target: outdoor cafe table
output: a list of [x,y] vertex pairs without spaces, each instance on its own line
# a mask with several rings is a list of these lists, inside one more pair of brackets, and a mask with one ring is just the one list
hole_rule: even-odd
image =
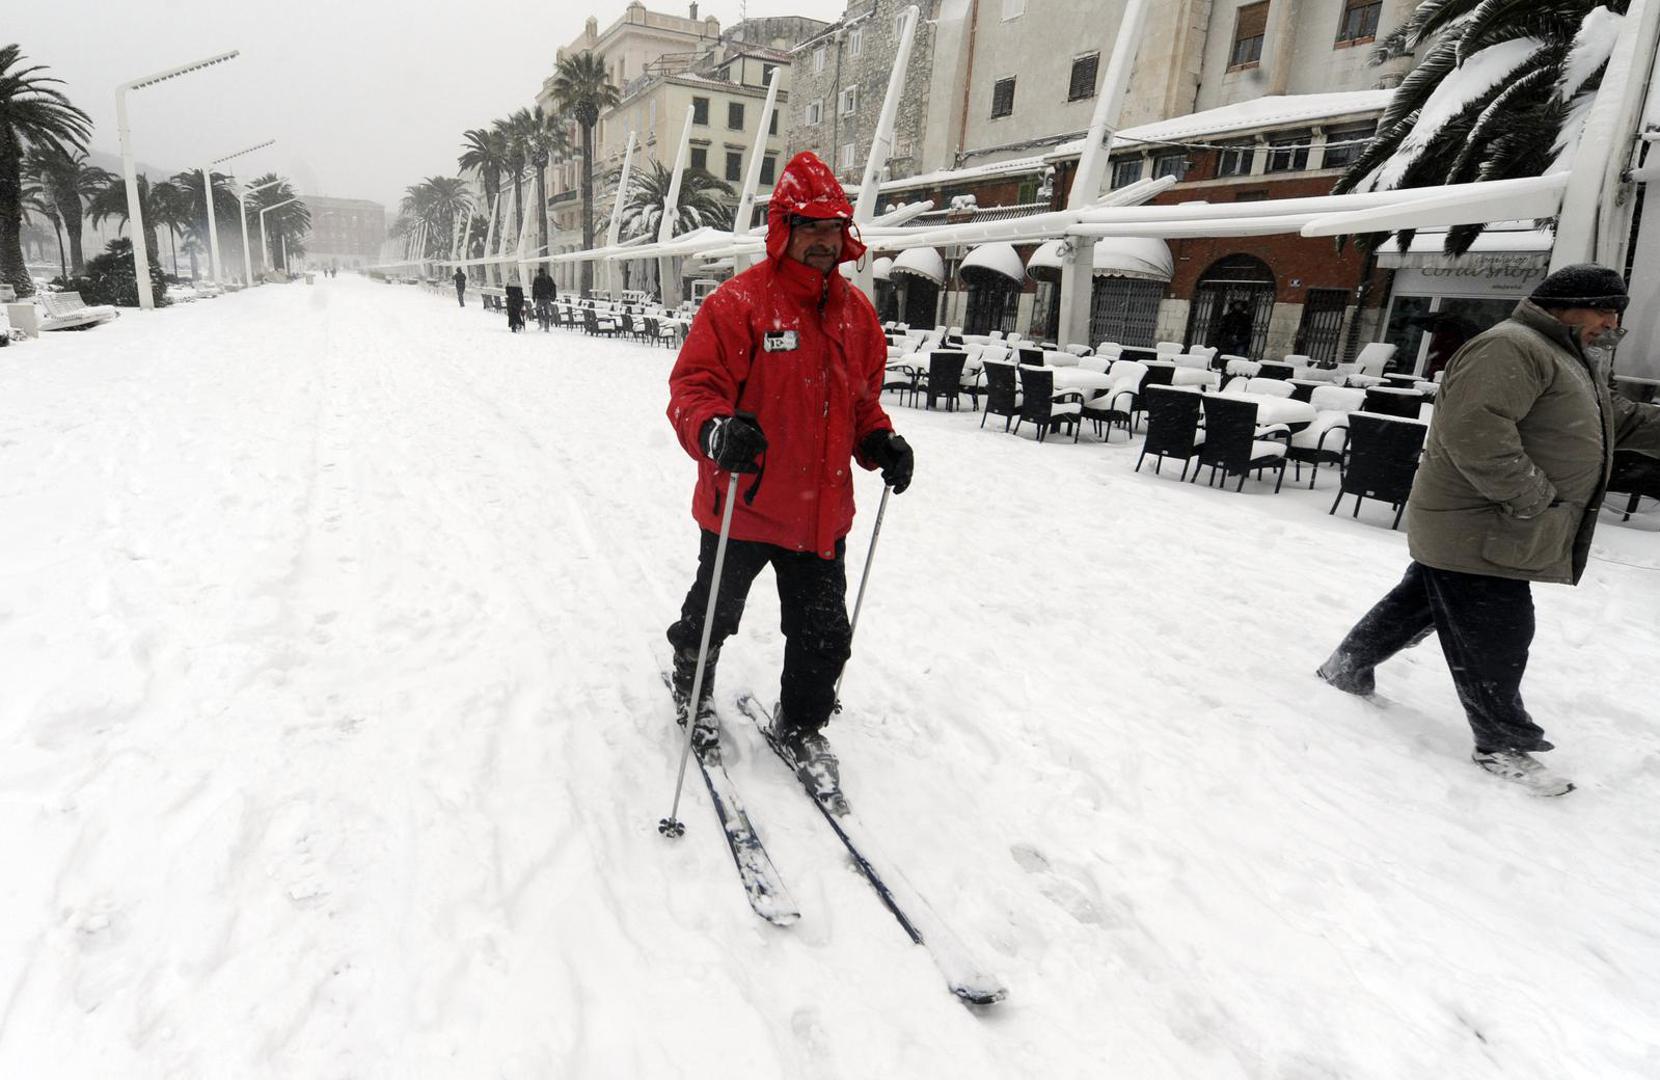
[[1257,404],[1257,425],[1262,426],[1273,424],[1285,424],[1294,431],[1301,430],[1316,418],[1316,410],[1312,404],[1285,397],[1245,392],[1222,392],[1207,396],[1220,397]]

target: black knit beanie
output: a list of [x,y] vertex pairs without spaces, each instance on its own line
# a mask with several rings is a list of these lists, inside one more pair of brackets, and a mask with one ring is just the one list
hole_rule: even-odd
[[1629,299],[1624,280],[1615,270],[1598,264],[1587,263],[1567,266],[1548,275],[1533,291],[1530,298],[1536,305],[1546,308],[1588,308],[1624,312]]

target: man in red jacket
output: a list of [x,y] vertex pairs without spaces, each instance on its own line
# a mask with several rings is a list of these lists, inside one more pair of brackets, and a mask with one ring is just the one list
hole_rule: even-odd
[[772,565],[777,579],[786,647],[774,733],[810,786],[835,782],[835,760],[821,732],[835,707],[834,687],[850,651],[851,631],[846,608],[845,541],[855,511],[850,464],[879,469],[897,495],[910,484],[914,456],[879,404],[887,353],[884,333],[868,298],[845,282],[836,267],[861,256],[866,248],[849,230],[853,211],[830,169],[805,151],[789,162],[771,196],[765,261],[728,281],[703,302],[671,374],[668,416],[684,449],[699,463],[692,513],[702,530],[698,571],[668,638],[675,650],[674,690],[684,724],[692,690],[729,475],[753,472],[734,511],[694,735],[701,748],[714,744],[715,726],[707,705],[720,644],[738,628],[749,587],[763,566]]

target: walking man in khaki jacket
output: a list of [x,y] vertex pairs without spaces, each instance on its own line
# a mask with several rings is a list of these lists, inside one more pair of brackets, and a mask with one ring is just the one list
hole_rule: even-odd
[[1582,263],[1550,274],[1506,321],[1471,340],[1449,360],[1407,509],[1411,564],[1401,582],[1363,617],[1316,673],[1329,684],[1360,696],[1373,693],[1375,666],[1436,631],[1474,735],[1473,759],[1481,768],[1541,795],[1564,795],[1574,787],[1531,755],[1554,748],[1523,706],[1520,688],[1535,627],[1530,581],[1576,584],[1583,574],[1616,447],[1660,455],[1660,405],[1639,405],[1611,394],[1596,358],[1586,352],[1617,326],[1628,299],[1623,279],[1607,267]]

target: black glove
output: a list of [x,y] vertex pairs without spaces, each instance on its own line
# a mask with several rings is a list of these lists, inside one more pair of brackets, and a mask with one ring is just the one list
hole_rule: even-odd
[[883,429],[872,432],[861,444],[861,453],[881,470],[884,483],[892,488],[894,494],[902,494],[908,487],[912,478],[914,467],[914,455],[907,442],[900,436],[890,430]]
[[720,469],[741,473],[759,472],[761,466],[754,460],[767,450],[767,441],[753,416],[742,414],[736,416],[716,418],[706,422],[700,433],[700,441],[704,452]]

